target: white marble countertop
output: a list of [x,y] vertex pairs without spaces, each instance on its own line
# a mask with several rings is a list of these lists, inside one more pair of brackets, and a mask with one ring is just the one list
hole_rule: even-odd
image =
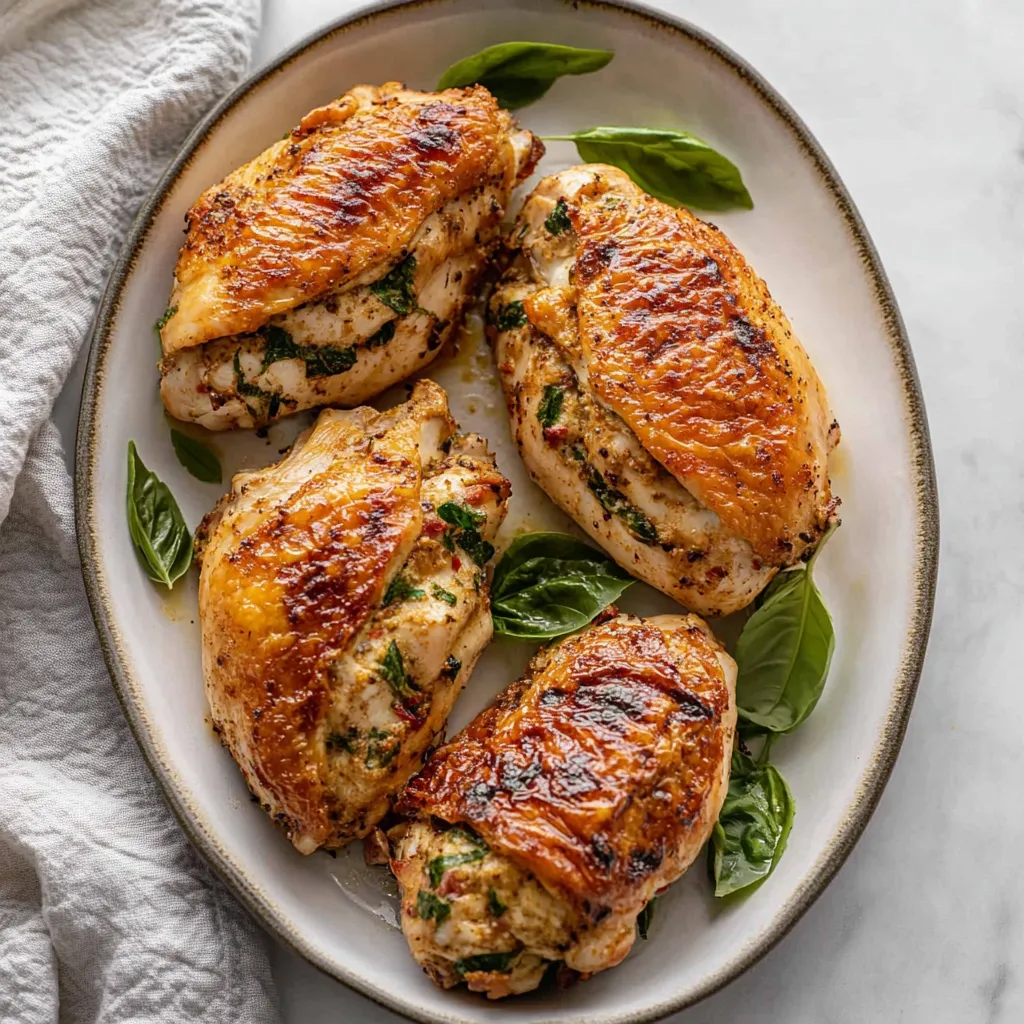
[[[943,539],[938,598],[929,654],[905,744],[879,810],[843,870],[786,939],[758,965],[718,995],[671,1019],[682,1024],[922,1022],[1024,1021],[1024,877],[1017,862],[1024,844],[1021,786],[1024,681],[1013,645],[1024,592],[1024,372],[1024,4],[1019,0],[798,0],[768,4],[760,0],[660,0],[659,6],[705,27],[757,67],[794,106],[831,156],[868,225],[894,286],[912,341],[927,404],[940,483]],[[399,1018],[327,978],[282,947],[275,949],[274,966],[287,1024],[347,1021],[386,1022]],[[352,0],[266,0],[257,64],[354,6]],[[70,434],[80,382],[72,380],[57,413]]]

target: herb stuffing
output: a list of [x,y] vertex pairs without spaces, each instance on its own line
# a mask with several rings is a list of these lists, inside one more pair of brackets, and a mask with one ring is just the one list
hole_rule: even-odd
[[399,574],[392,579],[385,593],[382,603],[382,608],[398,602],[410,599],[425,597],[425,591],[412,585],[406,578]]
[[509,973],[511,966],[519,954],[515,950],[511,952],[479,954],[456,960],[454,966],[458,974],[463,977],[467,974],[477,972],[488,972]]
[[528,321],[522,300],[513,300],[502,307],[497,316],[496,325],[499,330],[504,331],[524,327]]
[[488,851],[488,846],[477,836],[462,829],[453,829],[451,834],[464,839],[472,844],[473,848],[469,850],[440,856],[432,859],[426,867],[432,888],[436,889],[446,872],[451,868],[464,864],[476,862],[484,859]]
[[538,407],[537,418],[542,427],[547,428],[554,426],[561,417],[564,400],[564,389],[555,385],[545,385],[542,399]]
[[506,904],[499,898],[495,889],[492,886],[488,891],[488,906],[494,917],[499,918],[503,915],[507,908]]
[[431,589],[432,596],[437,599],[443,601],[448,605],[453,607],[457,605],[457,599],[456,595],[434,583]]
[[558,236],[571,229],[572,225],[568,215],[568,208],[564,199],[560,198],[552,211],[546,219],[544,223],[545,229],[554,236]]
[[643,512],[630,502],[623,493],[609,486],[600,473],[593,466],[588,466],[586,480],[588,487],[606,511],[622,520],[631,534],[645,543],[650,544],[658,543],[657,529],[652,522]]
[[262,333],[266,341],[260,373],[264,373],[272,364],[282,360],[297,359],[304,361],[307,378],[312,378],[337,375],[351,369],[357,360],[354,347],[339,348],[328,346],[306,346],[295,343],[290,333],[279,327],[271,325],[263,329]]
[[494,547],[482,538],[476,527],[486,522],[487,517],[485,513],[476,511],[465,504],[448,501],[441,504],[437,510],[438,516],[452,528],[446,531],[442,538],[442,542],[449,551],[453,551],[457,545],[479,566],[485,565],[494,554]]
[[401,317],[413,312],[432,314],[418,305],[413,288],[413,284],[417,263],[415,256],[410,254],[386,275],[370,285],[370,292]]
[[450,915],[451,911],[450,904],[433,893],[420,889],[417,896],[416,907],[417,916],[425,920],[433,919],[439,927]]

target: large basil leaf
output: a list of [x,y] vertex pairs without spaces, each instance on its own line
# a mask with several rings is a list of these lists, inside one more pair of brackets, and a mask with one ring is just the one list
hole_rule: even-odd
[[539,532],[519,536],[504,553],[495,571],[491,587],[492,616],[496,633],[523,639],[544,640],[562,636],[584,627],[635,582],[624,570],[602,553],[579,540],[564,534]]
[[216,454],[206,445],[172,428],[171,433],[172,445],[176,456],[183,467],[198,480],[209,483],[222,483],[222,469]]
[[612,51],[584,49],[554,44],[531,42],[509,42],[489,47],[450,66],[438,82],[438,90],[478,84],[485,86],[505,109],[517,109],[540,99],[557,79],[564,76],[586,74],[599,70],[611,61],[614,55]]
[[715,886],[715,897],[722,897],[761,883],[771,874],[783,854],[795,813],[793,797],[782,775],[771,764],[759,765],[747,755],[737,750],[733,754],[732,769],[727,796],[712,834],[712,842],[709,847],[710,864]]
[[129,530],[141,563],[152,580],[171,588],[176,580],[186,573],[192,561],[192,539],[176,501],[167,486],[145,466],[138,454],[134,442],[129,441],[127,467],[128,476],[127,495],[127,514]]
[[544,136],[545,139],[574,141],[581,158],[588,162],[609,163],[623,170],[646,192],[673,205],[683,205],[706,210],[751,209],[753,201],[744,184],[739,170],[732,162],[697,137],[680,130],[634,127],[601,126],[564,135]]
[[738,667],[736,699],[740,718],[772,732],[787,732],[795,728],[813,711],[825,687],[835,642],[832,620],[811,575],[813,560],[807,566],[778,574],[766,590],[762,604],[746,622],[737,642],[735,655]]

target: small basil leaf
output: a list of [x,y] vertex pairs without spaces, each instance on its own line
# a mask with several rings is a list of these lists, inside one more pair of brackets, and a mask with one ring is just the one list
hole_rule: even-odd
[[580,131],[567,135],[545,136],[546,139],[574,141],[581,158],[587,162],[612,164],[624,171],[646,192],[673,205],[684,205],[705,210],[752,209],[753,202],[737,167],[729,160],[697,137],[680,130],[633,127],[603,126]]
[[761,605],[746,622],[736,644],[738,712],[742,719],[773,732],[787,732],[795,728],[813,711],[825,687],[835,642],[832,620],[812,577],[810,566],[779,573],[766,590]]
[[501,106],[511,110],[523,107],[541,98],[558,78],[568,75],[579,75],[594,72],[608,64],[614,56],[612,51],[582,49],[554,44],[531,42],[509,42],[489,47],[450,66],[438,82],[438,90],[478,84],[485,86],[495,97]]
[[771,765],[757,765],[751,758],[736,750],[734,754],[728,792],[713,832],[709,852],[716,897],[722,897],[761,884],[772,872],[783,854],[795,814],[794,798],[781,774]]
[[222,483],[222,470],[218,458],[208,446],[172,428],[171,433],[172,446],[180,464],[194,477],[204,483]]
[[602,553],[571,536],[555,533],[532,533],[517,538],[505,552],[495,571],[491,591],[492,615],[495,632],[506,636],[534,640],[550,639],[568,634],[584,627],[635,582],[626,572]]
[[177,579],[184,575],[191,564],[193,552],[191,533],[169,488],[145,466],[138,454],[134,442],[129,441],[127,463],[127,515],[129,531],[141,563],[150,579],[171,589]]

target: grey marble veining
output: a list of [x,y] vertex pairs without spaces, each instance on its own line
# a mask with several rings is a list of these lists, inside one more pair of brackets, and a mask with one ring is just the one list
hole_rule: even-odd
[[[1017,651],[1024,610],[1024,5],[1020,0],[791,0],[787,3],[759,0],[662,0],[659,5],[710,30],[756,66],[795,107],[827,150],[858,205],[891,277],[912,340],[928,408],[939,478],[943,537],[938,599],[927,663],[902,754],[873,822],[837,878],[786,939],[758,965],[718,995],[671,1019],[682,1024],[925,1022],[1015,1022],[1024,1020],[1024,786],[1024,677]],[[335,983],[281,947],[274,958],[287,1022],[394,1021],[398,1018]],[[352,5],[341,0],[267,0],[259,63]],[[79,383],[73,380],[57,414],[71,434]]]

